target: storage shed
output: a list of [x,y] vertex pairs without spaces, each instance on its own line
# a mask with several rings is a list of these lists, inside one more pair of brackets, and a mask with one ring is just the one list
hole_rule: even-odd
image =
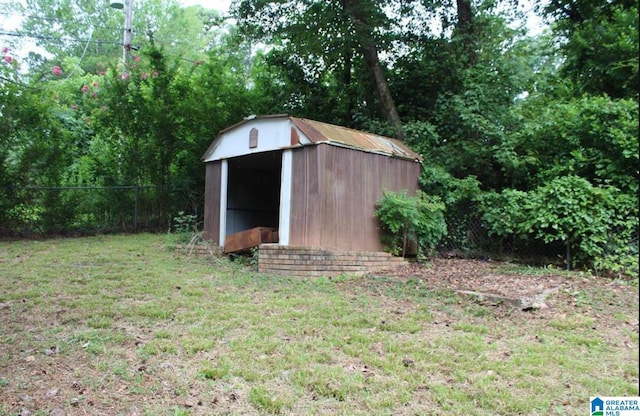
[[379,252],[383,250],[378,220],[374,214],[376,201],[380,199],[384,190],[416,192],[421,163],[419,155],[397,140],[321,122],[284,115],[249,116],[236,124],[221,131],[208,148],[203,157],[206,167],[206,180],[204,218],[204,238],[222,247],[231,242],[230,237],[256,229],[253,237],[262,238],[281,247],[306,247],[337,252]]

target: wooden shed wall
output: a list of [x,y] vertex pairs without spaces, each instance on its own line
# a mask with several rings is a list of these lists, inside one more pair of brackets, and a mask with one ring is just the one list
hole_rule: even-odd
[[419,163],[411,161],[324,144],[314,146],[307,146],[294,150],[291,206],[290,245],[328,248],[338,250],[381,251],[379,223],[375,215],[375,204],[380,198],[384,190],[398,191],[405,190],[411,195],[418,189]]
[[220,222],[221,174],[221,161],[210,162],[205,165],[205,182],[204,213],[203,238],[214,242],[217,244],[219,239]]

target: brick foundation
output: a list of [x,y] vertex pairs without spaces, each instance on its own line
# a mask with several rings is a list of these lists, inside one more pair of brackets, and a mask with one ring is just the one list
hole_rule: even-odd
[[384,252],[351,252],[333,251],[309,247],[283,246],[275,244],[263,244],[259,246],[258,259],[258,271],[262,273],[307,277],[324,276],[328,277],[343,274],[364,274],[391,268],[408,263],[405,259],[393,256]]
[[221,247],[216,245],[203,244],[199,244],[185,245],[180,244],[175,247],[176,252],[188,255],[192,255],[199,258],[204,258],[216,256],[221,256],[223,252]]

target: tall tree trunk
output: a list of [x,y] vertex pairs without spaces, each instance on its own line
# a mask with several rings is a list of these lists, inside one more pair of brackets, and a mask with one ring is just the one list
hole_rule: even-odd
[[355,28],[357,39],[362,49],[362,52],[368,69],[375,83],[376,89],[376,94],[380,103],[383,116],[392,126],[395,132],[396,138],[404,141],[404,135],[401,120],[384,74],[384,70],[379,60],[377,49],[373,35],[370,29],[372,26],[367,9],[371,10],[373,6],[366,0],[342,0],[342,4]]
[[345,99],[347,100],[346,107],[346,112],[345,117],[343,121],[346,126],[352,127],[353,118],[354,114],[354,94],[352,94],[353,85],[352,74],[352,50],[349,46],[346,51],[343,52],[343,56],[344,64],[342,81],[344,85],[344,91],[346,95]]
[[402,127],[402,123],[386,80],[382,66],[379,61],[377,51],[375,45],[371,44],[369,45],[362,45],[363,49],[363,54],[368,67],[375,81],[377,95],[382,107],[382,111],[385,117],[391,124],[394,129],[397,138],[404,141],[404,133]]
[[471,0],[456,0],[457,8],[457,12],[456,33],[462,43],[462,50],[465,56],[467,66],[470,67],[474,66],[477,56],[476,57],[475,34],[474,19],[471,4]]

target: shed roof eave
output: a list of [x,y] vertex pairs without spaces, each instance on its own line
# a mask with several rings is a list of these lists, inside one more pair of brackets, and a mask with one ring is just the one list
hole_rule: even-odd
[[208,162],[212,160],[208,160],[214,152],[216,148],[218,145],[221,134],[218,134],[214,140],[211,143],[201,158],[202,162]]
[[339,126],[313,120],[293,117],[289,117],[292,123],[307,137],[316,144],[329,141],[333,143],[338,143],[346,147],[361,150],[366,152],[386,154],[392,157],[421,160],[421,156],[416,153],[403,143],[395,139],[342,126]]
[[272,115],[251,115],[244,118],[238,122],[230,126],[225,128],[218,133],[218,137],[219,136],[242,125],[255,120],[269,119],[282,118],[287,118],[291,117],[287,114],[274,114]]
[[338,141],[328,140],[324,140],[313,143],[314,145],[325,144],[352,150],[361,151],[367,153],[375,154],[409,161],[413,161],[418,163],[422,163],[422,159],[419,155],[416,157],[407,156],[403,154],[393,153],[387,152],[382,150],[374,149],[370,149],[348,145]]

